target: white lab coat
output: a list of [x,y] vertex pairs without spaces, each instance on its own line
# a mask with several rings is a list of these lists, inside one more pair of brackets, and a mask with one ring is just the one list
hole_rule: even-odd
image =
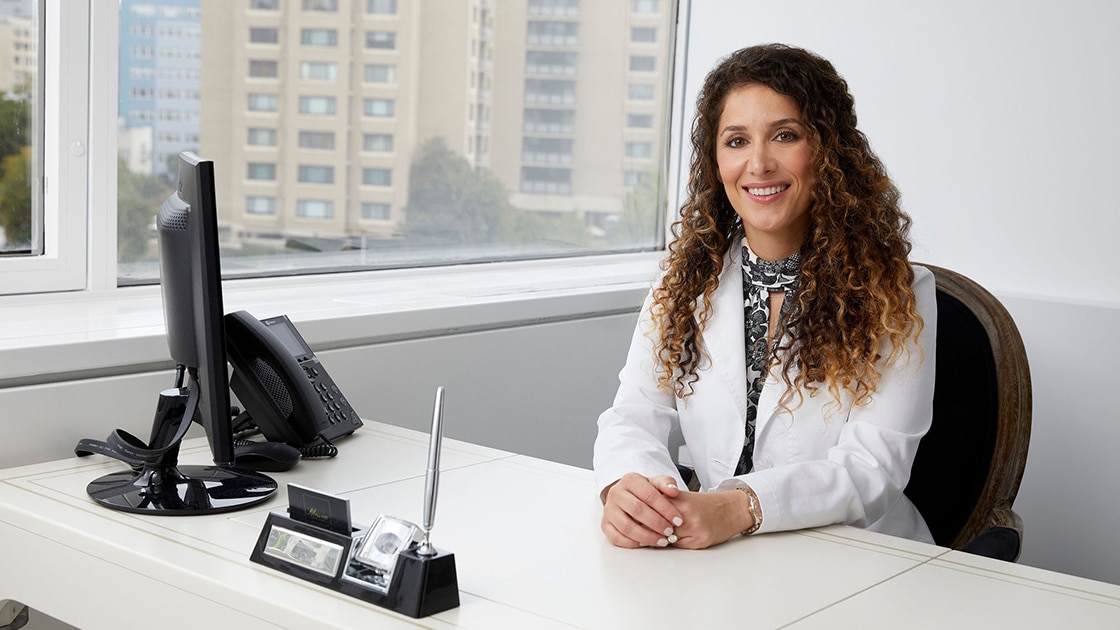
[[[679,427],[703,490],[724,490],[746,484],[756,491],[764,518],[759,533],[842,523],[930,543],[933,539],[919,512],[903,494],[918,445],[931,423],[934,378],[936,311],[934,275],[925,268],[916,266],[913,287],[924,326],[919,343],[889,366],[879,366],[883,374],[869,404],[855,407],[849,394],[838,405],[823,386],[812,396],[806,394],[790,414],[777,405],[785,386],[774,368],[761,394],[757,417],[753,472],[732,477],[744,442],[747,384],[740,239],[736,239],[724,262],[718,287],[711,297],[712,314],[700,340],[710,360],[700,364],[694,394],[684,400],[657,390],[652,341],[644,334],[651,329],[648,297],[634,334],[613,406],[600,415],[594,451],[595,476],[600,491],[630,471],[647,476],[670,475],[681,481],[667,445],[670,433]],[[891,352],[888,346],[880,353],[885,357]]]

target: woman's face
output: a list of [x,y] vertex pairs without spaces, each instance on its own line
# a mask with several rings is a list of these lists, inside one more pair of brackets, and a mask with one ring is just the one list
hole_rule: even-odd
[[763,259],[778,260],[790,255],[799,249],[807,233],[809,221],[808,213],[815,176],[807,130],[795,101],[763,85],[749,84],[727,93],[717,128],[716,157],[720,180],[733,207],[741,219],[752,250]]

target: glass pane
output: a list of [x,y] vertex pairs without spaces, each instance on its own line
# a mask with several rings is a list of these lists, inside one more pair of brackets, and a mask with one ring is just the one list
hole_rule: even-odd
[[24,0],[20,2],[0,2],[0,120],[0,256],[43,255],[42,159],[42,97],[40,77],[42,14],[38,1]]
[[120,84],[119,273],[121,284],[152,282],[158,273],[151,217],[175,182],[174,159],[186,149],[215,161],[225,273],[230,277],[506,260],[649,250],[663,247],[664,190],[675,2],[602,2],[590,0],[466,0],[442,3],[427,23],[418,3],[375,0],[121,0]]

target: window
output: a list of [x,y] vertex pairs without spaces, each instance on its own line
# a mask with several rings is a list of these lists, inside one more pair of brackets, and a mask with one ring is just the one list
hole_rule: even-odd
[[653,27],[632,27],[630,41],[633,43],[656,43],[656,37],[657,29]]
[[337,29],[315,29],[305,28],[301,30],[301,44],[308,46],[315,46],[334,47],[338,45]]
[[249,162],[247,165],[247,178],[251,180],[274,181],[276,178],[276,163],[263,163]]
[[249,94],[248,101],[248,108],[250,111],[263,112],[273,112],[277,111],[278,100],[276,95],[270,94]]
[[391,169],[383,168],[362,168],[362,184],[370,186],[390,186],[392,183],[392,173]]
[[366,116],[381,117],[393,117],[395,114],[395,101],[391,99],[374,98],[364,100],[364,113]]
[[298,168],[298,181],[304,183],[330,184],[334,183],[334,171],[333,167],[316,165],[300,165]]
[[368,31],[366,34],[366,48],[383,49],[395,49],[396,45],[396,33],[389,31]]
[[254,215],[276,215],[276,201],[274,197],[252,196],[246,197],[246,213]]
[[653,116],[650,114],[627,114],[626,126],[630,128],[652,128],[653,124]]
[[391,209],[390,204],[381,202],[362,202],[361,207],[361,213],[362,219],[373,220],[389,220],[391,217]]
[[297,216],[303,218],[314,218],[325,219],[332,218],[334,213],[334,205],[332,201],[326,200],[297,200]]
[[307,11],[338,12],[338,0],[302,0],[302,10]]
[[249,43],[274,44],[279,42],[278,28],[250,28]]
[[396,82],[396,69],[395,65],[389,64],[366,64],[364,69],[365,71],[365,82],[370,83],[386,83],[391,84]]
[[337,63],[331,62],[300,62],[300,75],[301,79],[323,80],[329,80],[334,81],[337,77]]
[[276,146],[277,142],[277,130],[269,128],[248,128],[248,135],[247,144],[255,146]]
[[336,102],[334,97],[314,96],[299,96],[299,112],[303,114],[320,115],[333,115],[336,111]]
[[397,0],[367,0],[366,5],[366,11],[370,14],[375,14],[392,15],[397,13]]
[[249,76],[257,78],[276,78],[278,75],[278,61],[250,60],[249,65]]
[[628,95],[630,100],[654,100],[655,87],[650,84],[630,84],[628,90]]
[[335,133],[328,131],[300,131],[298,135],[298,144],[301,148],[334,150],[335,146]]
[[[595,0],[474,1],[462,4],[461,19],[451,20],[445,12],[416,10],[422,3],[393,0],[189,0],[131,0],[122,4],[110,62],[103,57],[76,60],[74,67],[99,78],[90,85],[115,84],[111,95],[72,97],[77,120],[92,121],[88,102],[105,112],[122,103],[116,115],[93,121],[116,135],[115,121],[123,121],[118,147],[135,179],[117,194],[118,243],[132,242],[133,253],[117,258],[118,282],[133,284],[156,281],[158,251],[150,232],[151,215],[169,191],[168,163],[182,149],[194,149],[224,174],[216,191],[228,273],[254,275],[391,265],[406,266],[650,250],[663,246],[666,170],[669,95],[676,22],[675,2],[618,2],[620,10],[601,10]],[[110,189],[115,183],[116,155],[91,154],[93,161],[74,170]],[[436,66],[419,62],[448,41],[460,41],[461,63]],[[86,198],[91,187],[76,174],[55,189],[78,192],[76,207],[98,207]],[[339,248],[315,253],[297,245],[311,235]],[[79,243],[91,243],[89,222],[81,216],[59,224],[78,226]],[[439,84],[464,86],[432,100],[419,87]],[[461,197],[430,196],[439,181],[455,182]],[[505,41],[517,57],[499,62],[497,43]],[[69,141],[44,154],[69,157]],[[590,37],[622,44],[586,48]],[[91,274],[81,268],[79,289]],[[148,97],[127,105],[134,93]],[[129,7],[151,10],[134,16]]]
[[363,135],[363,150],[371,152],[393,152],[393,135],[380,133],[367,133]]
[[655,69],[656,58],[652,56],[639,56],[635,55],[630,57],[630,71],[653,72]]
[[627,142],[625,146],[625,153],[628,158],[648,158],[652,157],[652,147],[650,142]]

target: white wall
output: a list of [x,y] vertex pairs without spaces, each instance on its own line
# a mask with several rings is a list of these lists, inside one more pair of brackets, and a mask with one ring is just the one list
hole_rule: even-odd
[[692,0],[686,96],[690,109],[703,76],[722,56],[740,47],[763,42],[782,42],[809,48],[829,58],[850,83],[862,127],[903,193],[904,206],[914,219],[915,259],[954,269],[974,278],[1004,300],[1022,331],[1031,363],[1035,404],[1031,449],[1016,509],[1025,519],[1025,549],[1020,562],[1120,583],[1120,495],[1115,491],[1120,424],[1110,390],[1120,349],[1120,283],[1114,278],[1120,259],[1114,236],[1120,231],[1120,157],[1120,79],[1119,3],[1081,0],[898,2],[894,0],[788,0],[777,4],[736,0]]

